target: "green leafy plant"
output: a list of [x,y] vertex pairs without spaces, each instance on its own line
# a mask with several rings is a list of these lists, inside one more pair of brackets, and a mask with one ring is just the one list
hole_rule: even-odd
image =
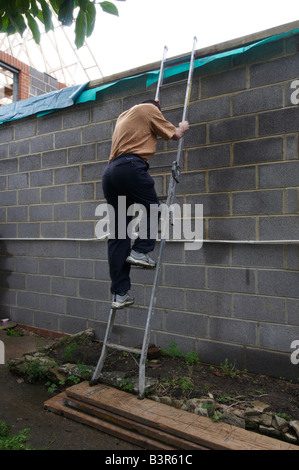
[[22,365],[22,370],[23,374],[25,374],[29,382],[34,383],[44,380],[48,377],[48,375],[50,368],[54,367],[54,364],[46,364],[38,358],[35,359],[31,361],[25,362]]
[[11,435],[11,426],[7,425],[4,421],[0,421],[0,450],[32,450],[24,444],[29,438],[29,429],[25,429],[14,435]]
[[[26,29],[31,30],[35,42],[39,45],[41,36],[40,29],[40,24],[43,24],[46,32],[54,30],[53,19],[53,10],[62,26],[71,26],[75,21],[75,43],[78,49],[83,45],[85,38],[90,36],[94,30],[97,15],[96,4],[100,6],[103,12],[118,16],[118,10],[114,3],[107,1],[97,2],[93,0],[0,0],[0,32],[4,32],[9,35],[18,33],[22,36]],[[75,10],[78,12],[75,20]]]
[[197,352],[193,350],[194,351],[189,352],[184,355],[186,363],[189,366],[196,364],[200,364],[199,358]]
[[224,362],[220,364],[220,367],[222,371],[223,375],[225,375],[231,377],[235,377],[240,372],[236,367],[234,364],[229,363],[228,359],[226,358]]

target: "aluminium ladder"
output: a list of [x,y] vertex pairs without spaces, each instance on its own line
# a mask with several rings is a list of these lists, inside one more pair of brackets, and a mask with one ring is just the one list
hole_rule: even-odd
[[[139,364],[139,375],[138,398],[143,400],[145,389],[145,366],[150,338],[150,327],[156,301],[156,292],[159,276],[161,269],[163,253],[165,245],[165,229],[167,222],[167,213],[164,220],[164,228],[162,228],[160,247],[157,261],[147,317],[142,347],[141,349],[120,345],[109,341],[111,336],[117,310],[113,308],[110,309],[104,340],[100,357],[90,383],[91,386],[98,383],[107,354],[109,348],[140,355]],[[180,179],[180,163],[183,146],[183,137],[179,140],[176,160],[172,163],[172,172],[169,185],[166,205],[168,210],[173,203],[176,193],[176,186]],[[189,69],[183,112],[182,121],[186,121],[188,111],[194,67],[194,62],[197,39],[198,38],[194,37]],[[163,86],[164,70],[164,66],[166,61],[167,47],[165,45],[163,56],[161,63],[159,78],[155,98],[155,100],[159,100],[160,91]]]

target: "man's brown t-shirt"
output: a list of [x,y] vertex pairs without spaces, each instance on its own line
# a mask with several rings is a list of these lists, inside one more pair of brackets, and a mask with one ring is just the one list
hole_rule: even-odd
[[157,142],[157,135],[165,140],[169,140],[175,134],[176,128],[173,124],[166,120],[160,111],[155,105],[149,103],[145,103],[134,106],[120,115],[117,121],[112,140],[112,146],[109,161],[116,157],[126,153],[130,153],[138,155],[146,161],[155,153]]

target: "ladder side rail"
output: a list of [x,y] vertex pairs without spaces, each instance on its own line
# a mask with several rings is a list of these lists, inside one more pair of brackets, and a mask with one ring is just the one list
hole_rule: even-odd
[[110,336],[112,332],[114,321],[116,313],[116,309],[111,307],[110,311],[107,325],[101,353],[100,357],[90,383],[90,385],[94,385],[98,379],[101,373],[107,354],[107,343],[109,340]]
[[[165,230],[168,223],[167,217],[166,215],[164,222],[164,229],[162,230],[159,254],[156,266],[156,270],[152,290],[148,312],[143,345],[140,359],[139,374],[139,399],[144,399],[145,383],[145,364],[150,337],[150,324],[156,301],[156,290],[161,269],[163,253],[165,244]],[[190,97],[192,79],[193,76],[195,49],[197,40],[195,36],[194,38],[192,53],[190,65],[185,100],[182,121],[186,120]],[[172,176],[171,179],[168,190],[167,207],[169,208],[175,197],[177,181]],[[182,140],[180,138],[176,162],[179,163],[182,149]]]
[[168,49],[167,46],[164,46],[164,50],[160,68],[159,78],[156,90],[155,99],[157,101],[159,100],[160,94],[160,89],[163,81],[164,75],[164,66]]

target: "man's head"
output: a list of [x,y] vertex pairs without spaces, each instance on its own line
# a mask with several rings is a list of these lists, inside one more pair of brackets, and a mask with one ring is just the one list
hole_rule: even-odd
[[143,104],[147,103],[152,104],[156,106],[161,112],[161,109],[160,102],[152,99],[148,99],[150,100],[146,100],[141,103],[142,104]]

